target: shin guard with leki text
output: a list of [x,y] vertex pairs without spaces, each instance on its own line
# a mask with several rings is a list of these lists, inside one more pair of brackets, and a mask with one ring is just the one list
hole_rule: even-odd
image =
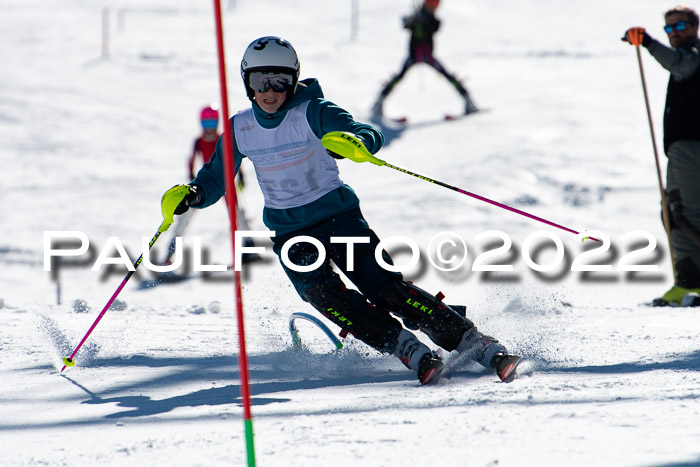
[[465,332],[474,326],[472,322],[441,301],[438,297],[432,295],[408,282],[397,280],[390,280],[379,285],[379,305],[387,308],[393,313],[405,320],[414,324],[432,340],[437,345],[448,351],[455,350]]
[[398,337],[402,329],[400,322],[391,316],[389,312],[379,307],[372,306],[363,295],[356,291],[347,289],[340,281],[327,281],[311,286],[304,294],[304,299],[326,317],[361,341],[384,353],[391,353],[395,349]]

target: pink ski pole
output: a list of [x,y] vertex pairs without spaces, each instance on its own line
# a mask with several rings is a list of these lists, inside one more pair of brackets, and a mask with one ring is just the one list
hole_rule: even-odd
[[[358,163],[366,162],[370,162],[375,165],[388,167],[401,172],[438,185],[499,207],[574,234],[580,234],[580,232],[523,211],[492,200],[448,184],[416,173],[391,164],[383,160],[376,157],[369,152],[362,142],[353,135],[346,132],[334,131],[324,135],[322,139],[322,143],[327,150]],[[593,237],[586,237],[599,242],[601,241]]]
[[[579,234],[579,232],[564,226],[534,215],[526,212],[473,193],[437,180],[427,177],[393,165],[386,162],[383,165],[407,174],[452,190],[499,207],[524,216],[543,223],[563,230],[575,234]],[[593,237],[587,237],[597,241],[601,241]]]
[[[128,272],[120,284],[89,329],[75,349],[69,357],[64,357],[63,360],[64,365],[61,370],[62,373],[68,366],[74,366],[74,357],[100,321],[119,294],[141,263],[143,259],[143,252],[134,264],[134,269]],[[149,243],[148,249],[150,250],[153,245],[160,235],[169,227],[170,223],[166,224],[165,220]]]

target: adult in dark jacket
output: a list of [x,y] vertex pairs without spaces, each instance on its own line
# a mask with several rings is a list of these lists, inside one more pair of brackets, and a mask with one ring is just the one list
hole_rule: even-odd
[[669,211],[671,239],[676,272],[676,283],[663,297],[662,304],[680,305],[690,292],[700,293],[700,40],[698,36],[698,13],[689,7],[679,6],[666,11],[664,29],[668,36],[670,47],[664,45],[654,39],[641,27],[630,28],[624,36],[628,42],[644,46],[657,61],[671,73],[667,90],[663,124],[664,132],[664,149],[668,158],[666,192]]

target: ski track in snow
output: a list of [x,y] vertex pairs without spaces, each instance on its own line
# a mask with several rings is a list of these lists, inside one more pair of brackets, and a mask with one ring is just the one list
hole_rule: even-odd
[[[478,105],[490,111],[452,122],[441,120],[462,107],[453,89],[430,69],[417,64],[385,102],[387,117],[407,115],[408,126],[385,125],[387,143],[380,156],[391,163],[582,231],[599,229],[611,236],[613,249],[600,260],[613,265],[632,247],[620,237],[631,230],[647,230],[659,241],[654,254],[644,260],[660,266],[657,274],[573,274],[565,266],[587,248],[558,230],[567,254],[564,270],[537,274],[520,259],[525,237],[548,227],[398,172],[341,161],[341,176],[360,196],[365,215],[379,236],[410,235],[426,255],[428,241],[439,232],[450,231],[465,237],[470,257],[463,268],[449,273],[434,271],[424,261],[405,276],[431,292],[444,291],[447,303],[464,303],[477,327],[525,357],[520,378],[509,384],[455,355],[445,354],[448,370],[438,386],[424,388],[400,362],[348,337],[339,352],[313,324],[298,322],[305,350],[294,352],[287,324],[291,312],[315,313],[299,299],[267,246],[266,261],[248,265],[242,277],[258,465],[404,466],[442,464],[449,466],[699,466],[700,309],[656,309],[643,305],[667,289],[672,276],[658,210],[658,189],[635,53],[618,39],[630,25],[643,25],[660,40],[664,6],[651,0],[567,2],[443,1],[438,12],[444,22],[436,38],[437,56],[464,80]],[[230,273],[139,290],[137,284],[153,276],[139,269],[76,356],[76,365],[60,374],[63,358],[71,353],[125,275],[121,269],[92,272],[90,267],[110,236],[119,237],[133,261],[160,223],[160,196],[173,184],[185,182],[185,161],[198,128],[197,110],[219,97],[211,4],[158,0],[48,4],[32,1],[3,4],[0,91],[3,190],[0,196],[0,438],[0,465],[212,466],[246,464],[236,329]],[[230,1],[223,6],[231,110],[247,107],[237,70],[241,51],[255,37],[274,33],[290,39],[300,54],[303,77],[318,77],[327,97],[366,122],[377,92],[403,61],[408,37],[400,27],[400,16],[411,11],[409,0],[361,2],[357,39],[351,42],[350,3],[331,10],[320,0],[281,3]],[[226,209],[216,205],[195,215],[185,235],[200,236],[211,262],[231,264]],[[90,237],[90,257],[64,259],[57,273],[43,272],[44,230],[80,230]],[[494,238],[478,241],[478,234],[491,230],[504,231],[513,241],[511,252],[494,260],[514,264],[510,273],[477,273],[469,268]],[[643,57],[658,141],[667,74],[644,52]],[[249,183],[242,197],[252,228],[262,230],[262,200],[250,165],[243,164]],[[110,6],[110,55],[100,58],[101,6]],[[161,255],[170,238],[166,233],[153,249]]]

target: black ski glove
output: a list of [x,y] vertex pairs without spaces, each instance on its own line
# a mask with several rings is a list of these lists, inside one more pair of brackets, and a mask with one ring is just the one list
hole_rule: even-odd
[[189,193],[185,197],[175,209],[174,214],[179,215],[183,214],[188,211],[189,207],[195,207],[200,205],[202,201],[202,196],[200,187],[196,185],[189,185]]

